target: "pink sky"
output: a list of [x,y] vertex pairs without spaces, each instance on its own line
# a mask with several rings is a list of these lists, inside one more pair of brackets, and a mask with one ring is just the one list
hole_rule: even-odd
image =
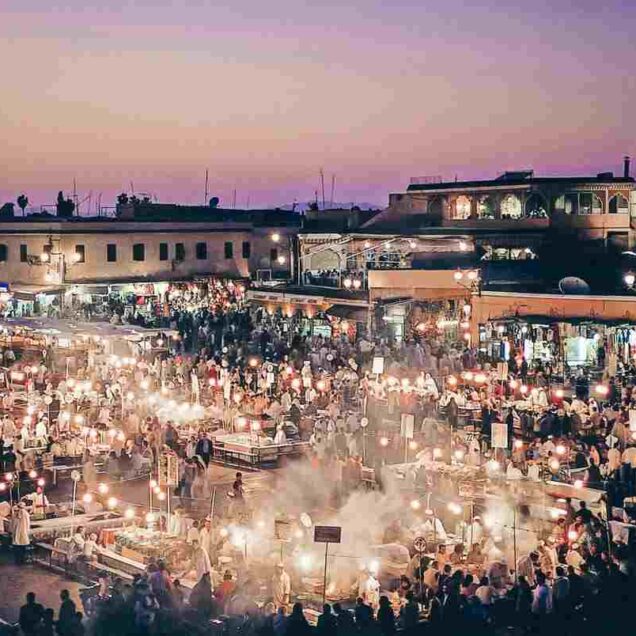
[[3,0],[0,25],[3,95],[0,111],[0,201],[12,200],[24,190],[34,205],[52,203],[59,189],[71,190],[74,177],[82,194],[101,192],[104,205],[133,182],[136,190],[154,193],[160,201],[202,202],[205,167],[210,170],[210,191],[229,204],[235,187],[239,205],[263,206],[312,199],[320,168],[337,175],[336,200],[385,203],[388,192],[403,190],[412,175],[440,175],[449,179],[493,176],[499,171],[532,167],[541,174],[619,171],[622,154],[636,154],[635,97],[636,9],[626,1],[559,0],[511,3],[506,0],[353,0],[349,2],[289,0],[233,0],[225,6],[213,0],[110,0],[107,4],[88,0]]

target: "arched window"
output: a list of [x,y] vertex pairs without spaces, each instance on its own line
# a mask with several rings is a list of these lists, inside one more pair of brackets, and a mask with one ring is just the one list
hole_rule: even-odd
[[471,202],[470,198],[464,195],[459,195],[456,200],[454,207],[454,214],[453,218],[458,220],[462,220],[469,219],[471,214]]
[[601,200],[596,194],[589,192],[581,192],[579,195],[579,209],[578,213],[581,215],[602,214],[603,208]]
[[503,199],[500,206],[501,218],[504,219],[519,219],[522,215],[522,208],[520,199],[515,194],[508,194]]
[[428,205],[428,214],[439,218],[443,218],[444,204],[444,198],[437,196],[430,201]]
[[491,197],[485,196],[480,199],[478,205],[478,218],[483,219],[495,219],[494,209],[494,205]]
[[546,202],[541,195],[534,193],[527,199],[525,206],[525,211],[526,217],[533,218],[548,218]]
[[578,214],[578,193],[567,193],[557,197],[554,201],[554,211],[559,213],[568,214]]
[[609,199],[609,214],[627,214],[629,211],[629,204],[627,198],[620,194],[618,194]]

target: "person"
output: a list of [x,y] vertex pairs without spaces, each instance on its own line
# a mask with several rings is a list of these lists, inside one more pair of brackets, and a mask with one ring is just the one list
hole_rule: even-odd
[[475,590],[475,595],[484,606],[492,606],[495,592],[495,590],[490,584],[489,577],[485,576],[480,579],[480,583],[479,587]]
[[47,608],[43,610],[42,621],[37,632],[37,636],[55,636],[55,631],[54,610],[51,608]]
[[531,612],[532,602],[533,597],[531,587],[527,579],[522,575],[518,577],[518,581],[514,591],[515,611],[517,617],[517,621],[520,626],[524,624]]
[[28,592],[26,595],[26,603],[20,608],[19,617],[19,624],[25,636],[36,636],[42,620],[44,610],[42,605],[36,602],[36,596],[34,592]]
[[412,591],[408,591],[405,597],[406,603],[400,610],[400,624],[404,630],[409,631],[416,627],[419,621],[420,609]]
[[232,596],[236,588],[235,582],[232,579],[232,574],[229,570],[225,570],[223,577],[223,580],[215,591],[215,596],[221,606],[223,610]]
[[384,636],[392,636],[395,632],[396,628],[395,623],[395,615],[393,609],[387,596],[381,595],[379,602],[379,607],[377,615],[378,626],[381,632]]
[[244,497],[244,492],[242,476],[242,472],[237,472],[233,484],[232,489],[233,495],[236,500],[242,500]]
[[25,562],[26,547],[30,545],[30,516],[24,503],[20,502],[14,512],[12,540],[15,552],[15,558],[17,565]]
[[338,630],[338,636],[352,636],[355,631],[355,624],[353,614],[348,610],[343,608],[340,603],[334,603],[333,607],[334,613],[336,617]]
[[546,582],[546,577],[543,572],[539,571],[536,575],[537,584],[534,590],[531,610],[533,615],[540,617],[549,614],[552,610],[552,592]]
[[69,591],[67,589],[63,589],[60,594],[61,604],[58,615],[57,630],[59,636],[73,636],[73,630],[75,621],[76,607],[74,601],[71,600]]
[[363,598],[359,597],[356,601],[355,610],[354,608],[355,621],[359,629],[362,629],[369,626],[373,620],[373,609],[369,605],[365,604]]
[[553,583],[552,589],[554,612],[563,617],[570,609],[570,581],[565,575],[565,569],[561,566],[556,566],[556,577]]
[[287,621],[286,636],[308,636],[311,632],[310,627],[303,613],[303,607],[301,603],[298,602],[293,605],[292,611]]
[[278,563],[271,581],[273,602],[276,608],[283,606],[287,607],[290,601],[291,587],[290,576],[285,572],[283,563]]
[[283,605],[277,609],[277,610],[273,620],[273,629],[275,636],[285,636],[287,629],[287,622],[286,609]]
[[207,467],[209,463],[213,450],[212,442],[208,437],[206,432],[201,432],[199,439],[196,444],[195,453],[200,457]]
[[208,554],[199,543],[199,540],[194,540],[192,544],[193,548],[193,553],[192,560],[193,562],[197,580],[200,580],[203,575],[208,574],[212,571],[211,563]]
[[212,595],[212,589],[209,572],[205,572],[194,586],[190,595],[189,602],[190,606],[199,614],[206,619],[212,615],[213,608]]
[[322,614],[318,616],[317,625],[317,633],[320,636],[337,636],[337,621],[335,615],[333,614],[331,606],[328,604],[324,604]]

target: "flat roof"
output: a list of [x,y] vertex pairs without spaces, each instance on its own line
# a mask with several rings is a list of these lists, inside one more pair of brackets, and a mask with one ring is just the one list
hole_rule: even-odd
[[617,177],[604,174],[589,176],[538,177],[520,174],[504,175],[490,180],[475,180],[432,183],[411,183],[407,188],[407,192],[416,191],[434,191],[458,189],[492,187],[502,187],[540,185],[554,184],[575,185],[588,183],[600,184],[634,184],[636,180],[632,177]]

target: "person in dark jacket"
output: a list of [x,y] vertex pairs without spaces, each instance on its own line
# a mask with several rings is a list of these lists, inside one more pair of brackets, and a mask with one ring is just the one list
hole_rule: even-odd
[[343,609],[339,603],[334,603],[333,608],[337,620],[338,636],[351,636],[356,630],[353,614],[349,610]]
[[76,618],[76,607],[74,602],[70,598],[69,590],[63,589],[60,594],[61,604],[58,617],[57,626],[57,631],[60,636],[72,636],[74,630]]
[[337,636],[337,620],[335,615],[333,614],[331,606],[328,604],[323,604],[323,613],[318,617],[317,624],[317,633],[321,636]]
[[304,615],[302,604],[297,602],[293,606],[292,611],[287,621],[286,630],[286,636],[308,636],[311,632],[310,627]]
[[30,591],[26,596],[26,604],[20,608],[19,619],[20,626],[25,636],[34,636],[39,628],[43,615],[44,609],[42,605],[36,602],[36,594]]
[[395,616],[389,600],[387,596],[384,595],[379,598],[379,607],[377,615],[378,626],[383,636],[392,636],[395,632],[396,628],[395,623]]

